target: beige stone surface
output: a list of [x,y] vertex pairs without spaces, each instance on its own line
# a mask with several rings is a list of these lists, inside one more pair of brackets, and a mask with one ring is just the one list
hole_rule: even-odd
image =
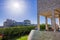
[[54,32],[42,31],[32,30],[29,35],[28,40],[60,40],[60,32]]
[[52,14],[51,16],[52,12],[51,13],[52,9],[55,13],[55,17],[58,18],[60,17],[58,16],[60,13],[60,0],[37,0],[38,13],[43,16],[48,16],[46,17],[51,18]]

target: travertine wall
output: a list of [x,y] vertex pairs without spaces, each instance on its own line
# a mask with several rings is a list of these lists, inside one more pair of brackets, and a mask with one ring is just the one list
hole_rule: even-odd
[[28,40],[60,40],[60,32],[52,32],[42,31],[32,30],[30,34],[29,35]]
[[60,0],[37,0],[38,9],[40,12],[44,12],[52,9],[60,8]]

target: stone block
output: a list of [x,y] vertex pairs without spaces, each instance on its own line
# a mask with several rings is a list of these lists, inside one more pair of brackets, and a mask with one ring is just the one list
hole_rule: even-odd
[[29,35],[28,38],[28,40],[60,40],[60,32],[56,32],[50,31],[44,31],[32,30]]

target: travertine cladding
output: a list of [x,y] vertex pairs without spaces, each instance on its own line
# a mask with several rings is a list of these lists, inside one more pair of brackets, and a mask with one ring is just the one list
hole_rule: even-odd
[[60,0],[37,0],[38,10],[41,12],[47,11],[53,9],[60,8]]
[[32,30],[30,34],[29,35],[28,40],[60,40],[60,32],[54,32],[42,31]]

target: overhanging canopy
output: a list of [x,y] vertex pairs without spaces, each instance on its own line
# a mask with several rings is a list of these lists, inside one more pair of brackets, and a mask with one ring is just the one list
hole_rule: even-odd
[[53,10],[54,10],[55,14],[55,17],[60,17],[58,16],[60,13],[60,0],[39,0],[37,1],[38,5],[38,13],[43,16],[46,16],[50,18]]

